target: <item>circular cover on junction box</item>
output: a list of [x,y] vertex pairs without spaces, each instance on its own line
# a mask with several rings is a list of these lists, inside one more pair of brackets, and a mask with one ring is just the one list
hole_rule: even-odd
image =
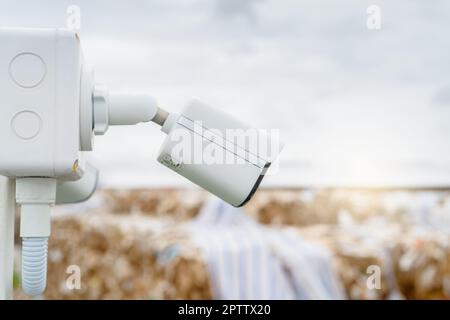
[[26,52],[28,53],[22,53],[13,58],[14,59],[10,62],[9,71],[11,79],[18,85],[24,88],[31,88],[35,87],[41,83],[44,78],[46,74],[46,67],[45,63],[41,57],[33,53]]
[[32,111],[25,110],[20,112],[19,112],[12,118],[11,123],[11,127],[14,133],[20,138],[28,140],[33,138],[38,135],[41,129],[42,123],[40,116],[36,113]]

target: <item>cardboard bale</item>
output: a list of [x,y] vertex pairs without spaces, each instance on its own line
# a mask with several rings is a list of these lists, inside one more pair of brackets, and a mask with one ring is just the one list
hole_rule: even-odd
[[[450,195],[444,192],[427,195],[411,192],[395,193],[387,191],[337,190],[260,190],[244,209],[254,219],[270,227],[293,228],[309,241],[327,246],[333,257],[333,265],[349,299],[383,299],[404,297],[409,299],[450,298],[450,233],[441,232],[450,218]],[[48,285],[45,297],[53,299],[161,299],[165,298],[208,299],[212,297],[205,261],[183,228],[184,223],[195,217],[207,195],[203,191],[185,190],[143,190],[106,190],[99,193],[103,199],[103,207],[77,215],[58,215],[53,219],[52,235],[50,239]],[[69,265],[77,265],[81,267],[82,285],[81,290],[68,290],[66,284],[69,275],[66,271]],[[381,287],[376,289],[368,287],[369,266],[379,266],[381,271]],[[25,298],[18,290],[15,297]],[[419,197],[424,197],[426,202],[417,201]],[[20,261],[16,266],[20,271]]]
[[102,195],[105,199],[104,204],[104,209],[106,212],[122,214],[137,213],[154,216],[169,217],[173,217],[179,220],[185,220],[192,219],[196,215],[206,199],[206,193],[199,190],[181,189],[158,189],[156,190],[142,189],[122,190],[114,189],[102,190]]
[[355,221],[362,221],[386,211],[381,205],[379,200],[383,193],[377,192],[342,190],[337,189],[335,190],[307,190],[260,190],[249,203],[245,209],[250,215],[263,224],[291,225],[298,226],[305,226],[317,224],[334,224],[338,223],[339,214],[344,211],[349,212]]
[[433,234],[419,235],[413,233],[404,235],[398,243],[397,243],[393,252],[394,256],[396,277],[402,292],[405,297],[409,299],[450,299],[450,236],[444,237],[437,236]]
[[[333,266],[337,275],[343,286],[349,299],[385,299],[392,290],[393,284],[389,282],[389,268],[387,268],[385,256],[376,247],[363,243],[356,237],[347,232],[343,232],[335,226],[329,225],[321,225],[317,226],[304,227],[297,229],[301,236],[308,240],[324,246],[328,249],[332,256],[333,260]],[[370,266],[377,266],[381,272],[380,283],[380,288],[368,286],[368,280],[370,283]]]

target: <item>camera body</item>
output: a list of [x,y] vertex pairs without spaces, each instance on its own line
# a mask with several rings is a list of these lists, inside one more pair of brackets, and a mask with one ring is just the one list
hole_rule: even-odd
[[236,207],[244,205],[252,196],[257,189],[273,160],[269,153],[278,155],[279,149],[278,141],[275,141],[266,133],[248,126],[236,118],[197,100],[194,100],[187,104],[180,114],[171,114],[162,127],[162,131],[166,132],[167,136],[159,152],[158,161],[179,174]]
[[61,29],[9,29],[1,28],[0,33],[0,103],[2,110],[0,121],[0,143],[2,150],[0,157],[0,175],[12,177],[49,177],[67,180],[77,180],[82,174],[82,162],[80,150],[80,81],[83,60],[78,36],[72,31]]

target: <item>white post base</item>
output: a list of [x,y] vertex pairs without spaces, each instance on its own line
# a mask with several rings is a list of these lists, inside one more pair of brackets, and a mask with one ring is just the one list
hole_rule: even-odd
[[0,300],[13,299],[13,278],[14,256],[14,230],[15,208],[15,182],[13,179],[9,179],[3,176],[0,176]]

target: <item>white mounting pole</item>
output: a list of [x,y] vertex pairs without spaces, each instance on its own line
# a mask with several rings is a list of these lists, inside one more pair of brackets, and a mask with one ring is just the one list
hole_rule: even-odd
[[14,256],[14,230],[15,208],[15,180],[0,176],[0,300],[13,299],[13,278]]

